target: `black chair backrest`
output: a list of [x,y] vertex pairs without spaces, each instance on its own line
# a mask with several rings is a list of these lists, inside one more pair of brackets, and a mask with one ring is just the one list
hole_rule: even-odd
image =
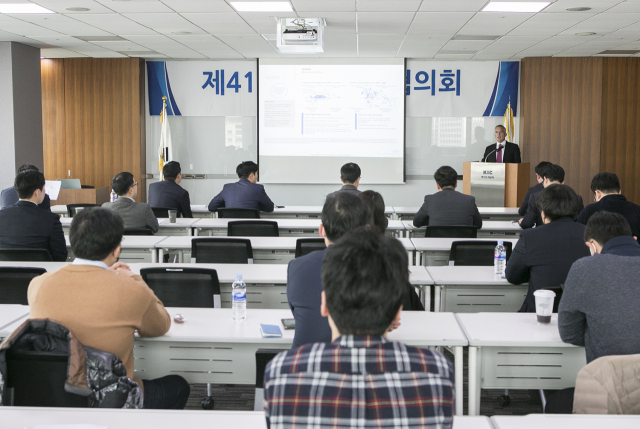
[[221,208],[217,210],[218,218],[225,218],[248,219],[260,219],[259,211],[255,209],[235,208]]
[[301,257],[306,255],[314,251],[321,250],[325,250],[326,246],[324,238],[301,238],[296,240],[295,258]]
[[147,228],[125,228],[124,231],[124,235],[146,236],[150,236],[154,235],[153,231]]
[[278,354],[285,350],[271,349],[258,349],[255,354],[256,360],[256,388],[264,388],[264,375],[267,364]]
[[214,237],[210,238],[192,238],[191,256],[192,262],[199,263],[222,263],[243,264],[252,263],[253,257],[251,242],[249,239],[243,239],[219,237]]
[[0,248],[0,261],[21,261],[44,262],[53,261],[52,257],[47,249],[12,248]]
[[474,226],[427,226],[425,233],[425,237],[453,238],[477,238],[477,228]]
[[81,189],[95,189],[95,187],[90,185],[81,185]]
[[[449,262],[453,262],[455,266],[494,266],[494,252],[498,242],[496,241],[453,241],[450,252]],[[504,245],[506,249],[507,262],[512,254],[512,243],[508,241],[504,241]]]
[[0,267],[0,304],[11,304],[28,305],[27,292],[29,284],[33,278],[34,278],[47,272],[42,268],[20,267]]
[[168,210],[175,210],[178,212],[176,216],[180,217],[181,213],[180,211],[175,209],[163,207],[152,207],[152,210],[156,218],[168,218],[169,216]]
[[543,289],[552,291],[556,293],[554,300],[553,309],[553,313],[558,313],[558,310],[559,306],[563,293],[563,288],[560,286],[556,286],[554,287],[545,287],[541,289]]
[[7,355],[7,383],[6,388],[13,389],[9,396],[13,400],[7,405],[20,406],[57,407],[88,407],[88,399],[82,396],[66,392],[64,388],[67,378],[68,354],[29,351],[19,352],[8,350]]
[[69,217],[71,218],[75,215],[77,211],[76,209],[79,208],[96,207],[100,207],[100,205],[96,204],[87,204],[81,203],[83,204],[77,203],[79,204],[67,204],[67,212]]
[[212,269],[196,268],[170,267],[166,268],[145,268],[140,270],[141,277],[166,307],[180,307],[213,308],[215,303],[214,295],[220,296],[220,285],[216,270]]
[[278,222],[270,221],[257,220],[255,221],[232,221],[228,222],[227,236],[249,236],[278,237],[279,235]]

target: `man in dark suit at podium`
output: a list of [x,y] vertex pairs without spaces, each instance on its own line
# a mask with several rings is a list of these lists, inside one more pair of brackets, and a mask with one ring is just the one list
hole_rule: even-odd
[[521,163],[521,156],[519,146],[516,144],[506,141],[506,128],[500,124],[495,127],[495,133],[496,143],[486,147],[482,162],[513,163]]
[[184,218],[193,218],[190,206],[190,201],[189,192],[179,185],[182,177],[180,163],[175,161],[171,161],[164,165],[163,170],[164,181],[153,183],[149,186],[148,198],[149,204],[152,208],[156,207],[173,209],[178,211],[178,215],[180,215]]

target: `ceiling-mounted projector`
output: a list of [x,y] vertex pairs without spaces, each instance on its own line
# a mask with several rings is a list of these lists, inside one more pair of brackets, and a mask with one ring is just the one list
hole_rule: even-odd
[[308,54],[323,53],[325,20],[322,18],[282,18],[277,20],[277,47],[280,52],[286,54]]

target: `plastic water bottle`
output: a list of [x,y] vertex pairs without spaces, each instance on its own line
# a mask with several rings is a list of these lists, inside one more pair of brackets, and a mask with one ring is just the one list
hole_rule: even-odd
[[506,259],[506,247],[504,246],[504,242],[501,240],[499,240],[494,252],[494,269],[495,275],[498,275],[503,278],[505,277]]
[[246,319],[246,285],[242,278],[242,274],[236,274],[235,279],[232,285],[232,301],[233,319],[237,321]]
[[117,199],[117,195],[113,189],[112,188],[110,195],[110,202],[114,203]]

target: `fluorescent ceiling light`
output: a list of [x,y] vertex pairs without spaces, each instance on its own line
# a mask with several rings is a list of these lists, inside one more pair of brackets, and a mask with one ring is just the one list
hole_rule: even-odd
[[39,5],[29,3],[22,3],[20,4],[0,4],[0,13],[5,14],[35,14],[56,13]]
[[292,12],[293,10],[289,1],[279,1],[277,2],[230,2],[230,5],[239,12]]
[[491,1],[481,12],[532,12],[534,13],[539,12],[549,5],[551,2],[509,2]]

